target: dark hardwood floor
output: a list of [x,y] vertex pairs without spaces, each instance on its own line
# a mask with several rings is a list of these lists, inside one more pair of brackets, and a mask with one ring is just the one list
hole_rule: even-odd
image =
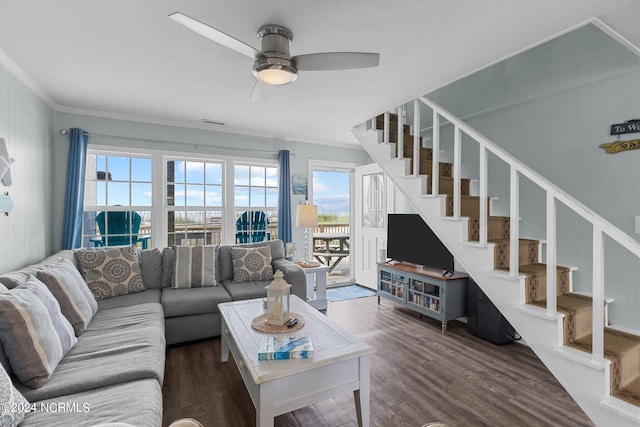
[[[385,300],[378,307],[375,296],[329,304],[327,315],[375,349],[371,363],[371,426],[420,427],[427,423],[439,421],[451,426],[589,426],[594,425],[528,347],[514,343],[500,347],[468,334],[464,323],[450,321],[448,335],[442,335],[438,322],[397,306]],[[220,360],[220,338],[168,348],[164,386],[164,426],[177,418],[194,417],[208,427],[250,427],[256,425],[254,408],[234,362],[222,364]],[[357,427],[353,395],[347,394],[276,417],[275,427],[329,426],[340,427]]]

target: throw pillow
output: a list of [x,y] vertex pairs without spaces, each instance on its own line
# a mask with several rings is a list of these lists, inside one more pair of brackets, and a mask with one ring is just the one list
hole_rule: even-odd
[[172,282],[172,288],[186,288],[216,286],[215,271],[216,246],[174,246],[175,255],[174,274]]
[[272,258],[271,253],[271,247],[267,245],[256,247],[235,247],[231,248],[232,259],[233,263],[233,281],[237,283],[252,281],[264,281],[273,279],[273,269],[271,265]]
[[30,276],[25,283],[6,293],[0,294],[0,339],[10,363],[13,372],[22,383],[33,388],[37,388],[43,385],[49,378],[62,358],[77,342],[72,326],[62,314],[58,303],[47,287],[34,276]]
[[79,250],[75,252],[79,270],[97,300],[144,291],[145,287],[141,275],[137,248],[133,246],[126,247],[108,247],[103,249]]
[[18,390],[14,386],[8,373],[0,366],[0,426],[18,426],[30,411],[30,404]]
[[95,298],[77,269],[68,260],[62,259],[58,264],[50,268],[38,272],[36,277],[46,285],[57,300],[60,305],[62,313],[69,321],[72,325],[76,336],[80,336],[84,331],[95,314],[98,310],[98,306]]

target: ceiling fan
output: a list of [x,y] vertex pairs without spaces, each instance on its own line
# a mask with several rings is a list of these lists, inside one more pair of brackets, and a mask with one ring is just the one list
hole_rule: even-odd
[[196,32],[205,37],[254,60],[253,67],[253,73],[257,80],[250,100],[254,102],[263,100],[275,86],[288,84],[296,80],[299,71],[319,71],[352,69],[374,67],[379,65],[379,53],[345,52],[332,52],[290,56],[290,44],[293,38],[293,33],[288,29],[282,26],[274,24],[265,25],[259,28],[257,35],[261,42],[261,50],[256,49],[249,45],[227,34],[197,20],[179,12],[169,14],[169,18]]

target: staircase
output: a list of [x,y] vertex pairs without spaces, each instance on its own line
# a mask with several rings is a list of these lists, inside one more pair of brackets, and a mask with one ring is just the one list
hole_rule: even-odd
[[[403,123],[403,106],[393,114],[385,113],[355,128],[353,132],[370,155],[385,171],[457,259],[592,420],[599,426],[640,426],[640,337],[631,331],[618,330],[607,326],[607,305],[615,302],[604,297],[604,263],[603,238],[613,239],[640,258],[640,244],[552,184],[435,103],[422,97],[413,102],[413,127]],[[593,285],[591,294],[572,292],[572,268],[556,264],[556,204],[559,200],[593,225]],[[542,188],[547,196],[545,250],[543,263],[542,242],[537,239],[521,237],[519,231],[519,176],[524,176]],[[508,216],[491,215],[492,209],[487,176],[487,153],[495,155],[510,166],[510,195]],[[471,193],[471,179],[461,176],[461,144],[463,134],[478,145],[479,178],[477,195]],[[420,115],[425,105],[432,111],[432,135],[431,148],[426,148],[426,141],[411,129],[422,129]],[[440,123],[443,118],[454,128],[453,154],[440,151]],[[453,164],[440,161],[441,153],[453,158]]]

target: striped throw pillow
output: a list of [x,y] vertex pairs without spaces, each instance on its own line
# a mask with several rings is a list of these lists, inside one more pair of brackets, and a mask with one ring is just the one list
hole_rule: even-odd
[[174,274],[172,282],[172,288],[183,288],[204,287],[217,286],[215,275],[216,246],[174,246],[175,257],[174,268]]
[[61,259],[59,263],[52,267],[38,272],[36,277],[40,280],[47,286],[60,305],[62,313],[69,321],[73,327],[76,336],[80,336],[84,331],[98,310],[98,306],[95,298],[77,269],[67,260]]
[[58,303],[47,287],[34,276],[30,276],[25,283],[6,293],[0,294],[0,338],[14,374],[24,384],[30,387],[37,388],[43,385],[48,380],[62,358],[77,342],[72,326],[62,314]]

